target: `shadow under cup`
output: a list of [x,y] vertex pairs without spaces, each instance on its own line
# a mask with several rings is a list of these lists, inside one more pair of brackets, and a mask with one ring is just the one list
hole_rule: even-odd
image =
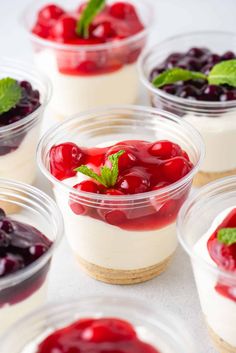
[[236,177],[228,177],[207,185],[187,200],[180,211],[177,223],[177,227],[179,239],[184,249],[189,255],[191,259],[196,282],[203,313],[205,317],[212,340],[218,351],[222,353],[236,352],[236,338],[235,334],[236,320],[236,273],[222,270],[210,259],[205,241],[200,243],[198,241],[207,233],[206,242],[216,229],[217,225],[212,227],[212,224],[219,214],[228,209],[221,221],[227,216],[231,209],[236,208]]
[[63,224],[61,216],[55,203],[47,196],[39,190],[27,185],[3,179],[0,179],[0,209],[3,209],[8,216],[13,220],[19,221],[34,227],[42,233],[47,238],[51,241],[51,245],[45,253],[34,262],[22,269],[8,275],[0,277],[0,333],[4,332],[10,325],[24,315],[37,308],[45,302],[47,293],[47,281],[52,255],[61,238],[63,230]]
[[[128,107],[117,107],[84,113],[73,118],[46,133],[39,144],[38,153],[38,160],[41,170],[52,183],[57,202],[63,214],[65,225],[66,234],[72,249],[80,263],[87,273],[96,279],[110,283],[125,284],[142,282],[158,275],[165,270],[176,249],[177,243],[175,232],[175,220],[179,209],[189,193],[193,177],[197,170],[202,159],[203,149],[201,138],[193,128],[176,117],[165,112],[143,107],[126,106]],[[49,164],[49,153],[52,146],[65,142],[73,142],[80,146],[92,147],[99,146],[109,146],[119,141],[132,140],[140,140],[153,141],[166,139],[178,143],[188,154],[194,166],[190,173],[177,182],[159,190],[139,194],[116,196],[79,192],[71,187],[79,182],[73,179],[62,182],[51,176]]]

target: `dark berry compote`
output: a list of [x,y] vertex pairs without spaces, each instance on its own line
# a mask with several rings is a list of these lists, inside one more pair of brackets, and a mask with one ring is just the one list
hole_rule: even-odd
[[134,327],[129,322],[116,318],[103,318],[99,319],[89,318],[84,318],[75,322],[69,326],[59,329],[47,337],[37,348],[35,353],[73,353],[131,353],[158,353],[157,349],[151,345],[139,339]]
[[217,228],[211,236],[208,241],[207,245],[209,253],[212,259],[217,265],[220,269],[235,274],[235,278],[234,283],[229,283],[230,281],[224,278],[220,278],[216,286],[217,292],[226,297],[236,302],[236,237],[231,241],[225,242],[219,239],[219,231],[223,229],[228,229],[236,231],[236,208],[235,208],[229,212],[229,213],[223,221]]
[[[149,77],[150,81],[168,69],[176,68],[180,68],[191,71],[198,72],[208,75],[213,66],[224,61],[235,59],[236,55],[232,51],[228,51],[220,55],[206,48],[194,47],[185,52],[176,52],[169,55],[162,63],[157,65],[151,72]],[[193,100],[214,102],[222,102],[236,100],[236,88],[227,84],[217,85],[209,84],[205,79],[194,79],[196,80],[182,81],[165,85],[159,88],[169,94],[182,98]]]
[[[103,8],[98,10],[89,25],[83,31],[84,16],[87,6],[90,6],[90,1],[82,3],[78,1],[78,5],[73,9],[66,10],[54,4],[47,5],[40,10],[37,15],[37,19],[32,29],[32,33],[37,36],[52,43],[59,43],[66,46],[61,50],[57,49],[57,61],[59,72],[68,75],[92,75],[110,73],[120,69],[126,64],[134,63],[137,59],[141,51],[144,44],[141,39],[141,43],[133,45],[126,44],[119,46],[122,40],[132,37],[144,30],[144,27],[135,7],[130,3],[121,1],[110,4],[104,4]],[[101,51],[97,46],[101,44],[108,44],[111,43],[119,44],[114,48],[107,46]],[[68,48],[74,46],[83,50],[83,56],[79,50],[78,52]],[[83,49],[83,46],[96,46],[94,51]]]
[[21,281],[17,284],[12,283],[14,285],[1,289],[1,279],[5,279],[12,274],[19,273],[19,277],[22,270],[28,267],[41,257],[51,246],[51,241],[35,228],[29,225],[12,219],[7,217],[3,209],[0,209],[0,308],[6,304],[10,305],[18,303],[26,298],[36,291],[43,284],[48,268],[48,264],[30,278]]
[[[6,135],[5,133],[1,134],[1,128],[10,125],[15,123],[20,121],[36,110],[40,105],[40,94],[38,90],[33,88],[31,84],[27,81],[15,81],[19,88],[21,93],[18,102],[12,107],[8,110],[0,113],[0,156],[7,154],[16,150],[20,145],[25,136],[25,131],[13,134],[9,133]],[[13,129],[14,125],[12,125]]]
[[[80,147],[73,143],[69,142],[53,146],[50,151],[50,170],[53,176],[62,182],[71,177],[73,189],[83,193],[89,192],[96,202],[96,195],[105,195],[96,207],[89,206],[86,201],[87,197],[79,197],[71,193],[69,203],[71,211],[77,215],[88,216],[126,230],[135,230],[139,231],[159,229],[173,222],[176,218],[177,213],[189,191],[190,187],[182,189],[179,193],[166,194],[161,198],[151,196],[143,206],[135,206],[132,199],[126,207],[121,206],[121,197],[126,195],[143,194],[153,191],[157,191],[178,181],[189,173],[193,167],[187,153],[178,145],[167,140],[157,141],[153,143],[139,140],[120,141],[112,146],[100,148],[99,147],[91,148]],[[107,201],[110,196],[117,198],[117,204]]]

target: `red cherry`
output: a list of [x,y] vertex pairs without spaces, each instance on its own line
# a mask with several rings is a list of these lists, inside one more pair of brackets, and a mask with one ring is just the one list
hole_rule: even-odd
[[49,22],[54,20],[54,21],[59,19],[65,12],[62,8],[56,5],[52,4],[51,4],[44,7],[39,11],[38,16],[38,22],[42,25],[48,25]]
[[[69,201],[69,205],[73,212],[78,215],[85,214],[87,214],[89,210],[89,207],[85,205],[81,204],[81,201],[82,197],[80,198],[76,195],[75,194],[71,194]],[[73,186],[73,188],[79,191],[85,192],[89,192],[93,193],[98,194],[100,193],[101,187],[93,181],[91,180],[85,180]],[[86,202],[86,197],[85,200]]]
[[61,42],[65,42],[74,38],[76,38],[76,20],[74,17],[67,15],[63,15],[55,24],[52,28],[50,33],[52,37],[55,41]]
[[84,330],[82,337],[84,340],[92,342],[109,342],[128,341],[133,339],[137,336],[135,332],[130,324],[122,320],[116,319],[101,319],[94,322],[91,326]]
[[119,180],[117,184],[118,189],[125,193],[126,194],[131,194],[142,193],[146,191],[148,191],[149,184],[149,180],[147,178],[140,174],[136,172],[135,174],[134,172],[129,174],[122,176]]
[[46,26],[43,26],[38,23],[35,23],[37,24],[33,27],[32,32],[34,34],[42,38],[46,38],[45,39],[48,37],[50,28]]
[[167,181],[171,182],[175,182],[177,181],[186,175],[191,169],[191,167],[189,163],[185,158],[181,157],[175,157],[169,160],[168,160],[162,165],[161,170],[163,175]]
[[[124,150],[125,151],[119,158],[118,163],[119,171],[124,171],[122,170],[128,169],[134,166],[137,162],[137,158],[134,153],[133,154],[132,148],[128,148],[127,146],[121,145],[116,145],[109,148],[106,154],[106,158],[108,161],[108,157],[112,154],[114,154],[120,151],[120,150]],[[109,160],[106,164],[110,164]]]
[[62,180],[76,175],[76,171],[73,170],[81,165],[84,157],[84,155],[80,148],[76,144],[68,142],[66,143],[60,144],[52,147],[50,151],[50,171],[57,179]]
[[88,74],[94,74],[97,70],[97,66],[96,62],[88,60],[82,62],[78,65],[77,70],[80,72]]
[[123,2],[117,2],[113,4],[112,4],[109,11],[112,16],[117,18],[119,19],[123,19],[123,20],[128,18],[137,17],[136,11],[133,5]]
[[149,149],[149,153],[154,156],[164,159],[167,159],[172,158],[178,156],[180,156],[182,151],[180,147],[176,144],[166,140],[161,140],[163,141],[154,142]]
[[91,180],[85,180],[75,185],[74,188],[79,191],[94,193],[100,194],[100,186],[93,181]]
[[105,40],[116,36],[116,33],[114,27],[113,29],[112,23],[108,21],[105,21],[101,23],[95,26],[95,27],[92,31],[92,35],[93,37],[101,39],[105,41]]

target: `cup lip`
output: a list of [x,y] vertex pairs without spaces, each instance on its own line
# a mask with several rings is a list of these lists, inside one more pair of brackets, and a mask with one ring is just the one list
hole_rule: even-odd
[[[13,332],[17,332],[20,327],[26,328],[27,326],[32,324],[32,319],[39,318],[41,314],[54,315],[59,312],[65,312],[74,308],[76,313],[80,312],[83,305],[97,303],[107,303],[118,306],[122,304],[122,308],[126,307],[131,308],[126,304],[129,303],[139,312],[139,310],[146,309],[150,310],[150,306],[142,299],[134,296],[128,296],[123,294],[117,295],[106,294],[104,295],[93,295],[83,296],[79,299],[68,298],[67,300],[61,300],[54,302],[50,302],[44,305],[19,319],[8,329],[4,333],[1,337],[1,345],[10,340]],[[171,340],[180,345],[183,344],[183,338],[187,344],[191,346],[193,352],[195,352],[194,342],[192,332],[185,324],[185,323],[181,317],[174,314],[168,310],[161,308],[155,303],[152,308],[152,313],[157,314],[152,318],[145,318],[145,320],[150,322],[151,324],[160,329],[161,333],[165,333],[168,335],[167,339]],[[96,319],[96,314],[101,314],[101,311],[97,310],[93,312]],[[109,317],[123,319],[118,315],[112,316],[110,315]],[[71,323],[77,320],[75,317],[71,317]],[[109,315],[101,316],[102,317],[107,317]],[[70,322],[64,325],[70,325]],[[60,326],[54,330],[56,330],[61,327]],[[181,335],[184,331],[184,336]]]
[[44,202],[49,204],[51,208],[56,221],[57,227],[57,232],[55,240],[52,243],[50,247],[42,256],[32,263],[26,267],[20,270],[1,278],[0,279],[0,290],[5,288],[10,287],[17,283],[22,282],[33,275],[35,273],[44,265],[45,265],[52,256],[55,250],[60,243],[64,230],[64,224],[62,215],[57,205],[54,200],[45,193],[39,189],[33,186],[20,182],[9,180],[4,178],[0,178],[0,185],[15,189],[26,194],[32,195],[36,197],[38,196],[44,200]]
[[220,102],[191,100],[173,95],[153,86],[153,84],[149,81],[144,72],[145,62],[154,52],[158,52],[159,48],[164,45],[170,44],[174,41],[192,36],[205,36],[209,35],[222,36],[232,36],[236,38],[236,33],[228,31],[203,31],[183,32],[174,36],[171,36],[161,42],[157,43],[146,49],[144,51],[140,56],[138,60],[138,70],[141,83],[145,86],[147,90],[174,104],[183,105],[187,108],[203,109],[210,108],[220,109],[225,108],[236,108],[236,100],[229,101],[225,102]]
[[3,65],[8,67],[13,70],[15,69],[20,70],[24,74],[29,75],[34,79],[38,80],[44,85],[45,91],[45,96],[44,100],[38,108],[31,113],[20,120],[9,125],[4,126],[0,128],[0,133],[10,133],[16,129],[20,128],[24,126],[28,126],[32,122],[38,118],[42,113],[49,102],[51,98],[52,94],[52,84],[48,77],[42,72],[34,68],[34,66],[19,60],[12,59],[7,57],[0,57],[0,67]]
[[135,113],[136,112],[151,113],[158,116],[159,115],[165,118],[169,118],[174,122],[179,124],[179,126],[186,128],[195,140],[195,144],[199,152],[199,159],[190,172],[185,176],[176,182],[157,190],[136,194],[120,196],[119,201],[129,202],[130,201],[139,201],[147,198],[164,196],[168,193],[175,192],[192,180],[193,176],[197,173],[204,158],[205,152],[205,148],[203,140],[200,134],[192,125],[175,115],[166,111],[139,105],[114,105],[98,108],[94,108],[80,113],[73,116],[62,123],[58,123],[49,129],[41,138],[37,147],[37,162],[40,169],[47,179],[54,184],[63,188],[69,192],[73,192],[73,195],[84,197],[87,199],[110,201],[117,202],[117,196],[94,194],[94,193],[78,191],[55,178],[45,166],[42,160],[41,155],[45,142],[51,134],[56,132],[74,121],[81,121],[86,120],[88,115],[92,115],[96,114],[98,116],[109,111],[118,112],[121,110],[129,110]]
[[231,272],[222,270],[218,266],[214,266],[203,258],[197,255],[191,247],[185,242],[182,231],[182,227],[185,216],[191,204],[202,196],[207,192],[210,192],[221,186],[227,185],[228,183],[232,183],[236,184],[236,176],[229,176],[209,183],[202,187],[197,191],[192,194],[183,204],[178,214],[176,223],[176,227],[178,239],[185,252],[189,255],[190,259],[195,260],[203,267],[208,270],[218,275],[231,280],[235,283],[236,277],[236,272]]
[[145,6],[149,9],[149,21],[145,26],[143,30],[127,38],[121,39],[118,41],[104,43],[92,45],[86,44],[82,45],[78,45],[58,43],[42,38],[32,33],[29,29],[25,24],[25,18],[27,13],[32,7],[35,2],[32,0],[30,4],[26,7],[19,21],[23,24],[23,26],[27,33],[29,38],[34,42],[48,48],[52,48],[54,49],[68,51],[66,50],[73,51],[81,52],[79,51],[97,51],[109,49],[118,48],[122,46],[130,45],[135,42],[142,39],[144,37],[149,33],[151,28],[153,24],[154,16],[152,9],[151,0],[142,0],[142,3],[145,2]]

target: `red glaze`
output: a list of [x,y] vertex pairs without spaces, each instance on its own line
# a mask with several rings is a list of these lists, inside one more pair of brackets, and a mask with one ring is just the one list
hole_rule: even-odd
[[[101,148],[82,148],[70,143],[61,144],[57,146],[53,146],[50,152],[50,171],[57,179],[62,180],[76,175],[74,169],[82,164],[85,164],[99,174],[100,168],[104,165],[110,166],[109,155],[113,154],[121,150],[126,152],[119,158],[119,175],[116,183],[112,189],[107,189],[95,181],[87,180],[75,185],[74,188],[81,191],[115,196],[142,193],[163,188],[180,179],[188,173],[193,167],[186,152],[182,150],[179,146],[168,141],[159,141],[153,144],[145,141],[132,140],[130,141],[123,141],[112,146]],[[128,206],[124,207],[118,199],[116,203],[106,200],[100,201],[100,206],[96,207],[89,207],[89,198],[85,197],[79,197],[75,194],[71,193],[69,204],[73,212],[78,215],[86,215],[96,219],[100,220],[127,230],[151,230],[161,228],[175,221],[178,212],[189,191],[189,187],[178,195],[175,195],[173,200],[169,198],[167,193],[164,201],[154,197],[150,198],[150,205],[146,205],[142,207],[133,207],[132,202]],[[71,148],[74,151],[72,159],[70,152]]]
[[[209,239],[207,245],[209,253],[212,259],[217,265],[220,269],[232,272],[236,274],[236,243],[229,246],[218,241],[217,236],[218,231],[223,228],[236,228],[236,208],[232,210],[218,227]],[[215,288],[222,295],[232,300],[236,301],[236,282],[234,287],[226,283],[224,279],[218,282]]]
[[[32,33],[40,37],[49,41],[79,46],[84,45],[95,45],[115,41],[130,37],[142,31],[144,27],[133,5],[125,2],[118,2],[111,5],[106,5],[102,12],[97,15],[90,26],[88,38],[82,38],[76,32],[77,22],[87,3],[83,3],[74,11],[67,11],[55,5],[51,4],[46,6],[39,11],[36,23],[32,29]],[[67,50],[56,51],[59,71],[64,74],[71,75],[92,75],[109,73],[120,69],[123,65],[133,63],[136,61],[143,47],[144,43],[141,39],[138,44],[132,45],[124,45],[121,47],[117,47],[112,50],[95,51],[84,51],[83,55],[79,52]]]
[[135,353],[158,353],[158,351],[151,345],[140,340],[131,324],[123,320],[115,318],[109,318],[93,319],[87,318],[89,319],[81,319],[67,327],[58,330],[49,336],[41,343],[39,345],[36,353],[92,353]]

